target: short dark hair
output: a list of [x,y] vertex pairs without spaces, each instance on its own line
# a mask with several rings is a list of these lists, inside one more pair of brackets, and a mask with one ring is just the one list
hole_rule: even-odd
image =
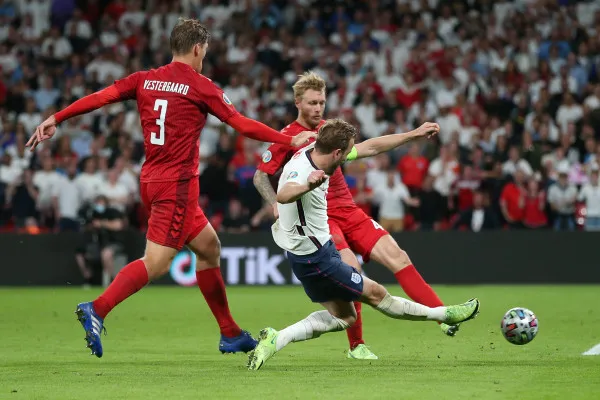
[[338,149],[345,150],[348,148],[350,141],[357,136],[357,129],[349,123],[340,119],[330,119],[319,129],[318,136],[315,145],[315,149],[324,154],[329,154]]
[[178,55],[188,54],[196,44],[204,45],[204,44],[209,42],[211,36],[209,31],[197,19],[189,19],[179,18],[178,22],[171,32],[170,41],[170,45],[172,53]]

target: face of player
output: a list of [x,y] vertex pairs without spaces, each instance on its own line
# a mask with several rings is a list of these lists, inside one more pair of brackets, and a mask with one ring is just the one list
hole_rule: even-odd
[[345,150],[338,149],[331,153],[331,163],[332,161],[331,167],[329,171],[325,171],[326,173],[331,174],[335,171],[335,169],[343,164],[354,146],[354,139],[351,139],[348,146]]
[[326,97],[323,91],[320,92],[315,90],[310,89],[305,91],[301,98],[296,99],[296,106],[299,111],[299,118],[307,124],[313,129],[316,129],[323,117],[325,108]]
[[206,55],[207,50],[208,46],[208,43],[206,43],[202,45],[198,44],[194,46],[192,52],[193,50],[194,57],[193,64],[192,66],[196,72],[201,73],[202,71],[203,64],[203,60]]

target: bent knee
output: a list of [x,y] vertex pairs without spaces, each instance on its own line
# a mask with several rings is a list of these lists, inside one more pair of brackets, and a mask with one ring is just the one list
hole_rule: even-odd
[[369,305],[375,307],[379,304],[388,293],[384,286],[374,281],[370,280],[368,284],[363,291],[362,300]]

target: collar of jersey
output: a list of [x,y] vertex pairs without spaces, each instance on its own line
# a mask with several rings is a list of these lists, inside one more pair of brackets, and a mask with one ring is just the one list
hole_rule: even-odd
[[310,154],[314,149],[314,148],[306,151],[305,153],[310,163],[315,170],[319,170],[319,169],[315,164]]

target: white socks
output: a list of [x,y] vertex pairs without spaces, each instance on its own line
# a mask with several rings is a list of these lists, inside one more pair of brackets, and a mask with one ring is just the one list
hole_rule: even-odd
[[319,337],[322,333],[341,331],[348,328],[349,324],[343,320],[333,316],[327,310],[323,310],[312,313],[306,318],[296,323],[281,330],[277,336],[276,345],[276,351],[280,350],[291,342],[295,342],[307,340]]
[[376,308],[376,309],[391,318],[418,321],[432,320],[444,322],[446,307],[441,307],[431,308],[408,300],[400,297],[392,296],[388,293]]

